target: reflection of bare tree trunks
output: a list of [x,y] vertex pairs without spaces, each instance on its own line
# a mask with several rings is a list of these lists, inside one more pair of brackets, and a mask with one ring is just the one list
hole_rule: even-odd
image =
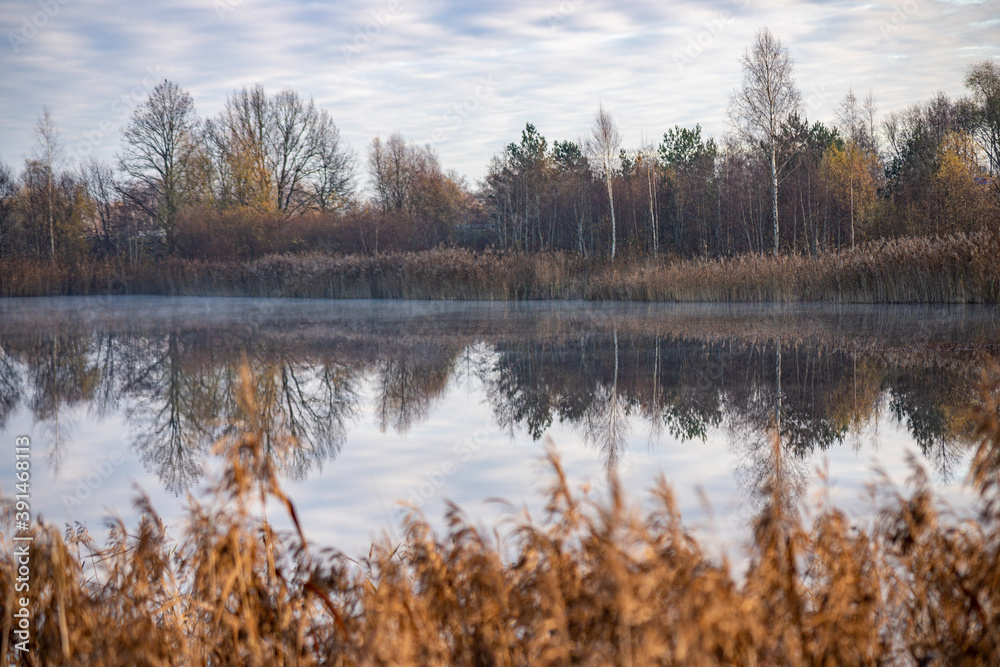
[[584,414],[582,429],[585,440],[598,448],[603,457],[607,474],[611,476],[615,475],[621,457],[627,447],[627,439],[630,431],[629,414],[629,404],[619,392],[619,349],[617,332],[614,332],[614,370],[610,386],[602,386],[595,392],[589,407]]
[[409,347],[401,352],[390,352],[376,364],[377,417],[379,428],[383,432],[391,428],[398,433],[406,433],[414,425],[426,419],[436,399],[441,398],[452,375],[461,348],[422,345]]
[[742,457],[734,473],[745,500],[755,514],[771,503],[780,502],[786,512],[795,511],[799,506],[809,479],[809,462],[789,449],[774,430],[762,432],[738,428],[730,432],[732,446]]
[[380,429],[404,433],[426,419],[445,396],[453,379],[482,396],[500,428],[540,438],[556,422],[572,425],[601,453],[610,471],[625,451],[636,419],[647,422],[651,440],[702,441],[715,429],[724,429],[736,450],[746,452],[746,488],[759,488],[767,434],[778,428],[790,461],[799,461],[814,451],[878,436],[873,427],[887,415],[901,425],[942,475],[951,476],[974,435],[974,400],[982,356],[996,357],[993,314],[982,310],[809,308],[711,308],[605,305],[580,307],[555,304],[396,304],[391,307],[298,305],[285,311],[268,302],[192,302],[176,312],[161,307],[145,314],[141,300],[122,300],[122,307],[92,308],[82,316],[74,307],[96,301],[80,300],[54,308],[0,305],[0,427],[22,408],[48,429],[60,429],[52,441],[65,445],[72,434],[65,421],[69,407],[84,406],[94,417],[124,414],[133,426],[133,445],[146,466],[176,492],[198,478],[208,445],[220,436],[235,410],[231,392],[244,354],[257,380],[269,423],[294,436],[296,448],[271,443],[281,473],[299,477],[338,454],[360,407],[362,387],[372,386],[375,418]]
[[19,370],[12,357],[7,353],[5,348],[0,345],[0,428],[4,427],[7,421],[22,400],[22,388],[23,380],[20,376]]

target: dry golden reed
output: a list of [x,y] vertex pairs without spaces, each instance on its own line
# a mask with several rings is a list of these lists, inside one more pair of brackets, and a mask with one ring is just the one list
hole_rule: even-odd
[[54,265],[46,261],[10,259],[0,264],[0,297],[69,294],[136,294],[343,298],[478,299],[482,300],[569,299],[645,301],[711,301],[718,302],[823,301],[847,303],[1000,303],[1000,233],[984,232],[877,241],[856,248],[817,255],[749,255],[716,259],[677,259],[621,258],[615,262],[563,253],[507,254],[450,248],[372,256],[339,256],[315,253],[271,255],[248,261],[194,260],[171,257],[133,267],[114,261],[82,261],[67,265]]
[[927,479],[917,467],[907,493],[884,485],[882,511],[870,527],[855,526],[838,510],[819,505],[811,522],[800,518],[801,502],[786,483],[784,449],[775,438],[764,506],[753,523],[749,571],[742,577],[708,556],[683,523],[672,490],[661,480],[652,491],[652,508],[642,511],[629,504],[615,478],[605,502],[574,491],[552,449],[548,454],[551,478],[544,517],[521,517],[509,530],[483,534],[452,505],[445,535],[437,534],[417,511],[407,516],[403,545],[377,543],[361,562],[309,545],[299,529],[280,535],[261,517],[260,504],[269,497],[285,507],[297,529],[294,506],[279,487],[274,462],[296,444],[279,425],[267,424],[253,377],[243,369],[237,397],[239,417],[215,447],[226,466],[204,502],[189,498],[183,533],[173,541],[145,497],[136,501],[143,519],[131,530],[112,520],[108,545],[98,546],[81,526],[61,533],[45,523],[34,527],[31,655],[14,656],[11,640],[14,569],[8,541],[0,559],[4,658],[31,665],[822,665],[984,665],[1000,663],[1000,523],[998,487],[1000,369],[992,368],[981,389],[979,442],[969,480],[982,499],[977,519],[962,520],[941,513]]

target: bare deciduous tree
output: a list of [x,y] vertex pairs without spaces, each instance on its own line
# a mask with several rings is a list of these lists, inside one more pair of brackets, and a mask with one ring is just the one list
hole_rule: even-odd
[[357,161],[356,154],[342,140],[338,129],[325,110],[321,110],[321,125],[324,129],[317,172],[313,179],[313,191],[315,204],[322,211],[341,209],[349,205],[355,190],[355,177],[357,170]]
[[272,208],[276,198],[273,192],[273,176],[268,167],[266,157],[270,126],[267,97],[262,86],[257,85],[252,88],[245,87],[229,96],[217,118],[206,122],[206,136],[210,143],[214,158],[217,196],[226,205],[234,204],[259,209]]
[[10,251],[10,247],[13,235],[10,229],[15,200],[18,191],[16,178],[10,167],[0,159],[0,254]]
[[586,143],[587,152],[596,165],[599,172],[605,183],[608,195],[611,215],[611,223],[612,229],[610,258],[614,260],[616,252],[616,239],[617,235],[613,187],[613,178],[619,158],[619,153],[622,140],[621,135],[610,113],[601,105],[595,117],[590,136]]
[[116,255],[120,249],[119,244],[121,236],[117,223],[120,218],[118,207],[118,196],[119,188],[114,171],[110,165],[92,156],[80,167],[80,179],[93,203],[95,208],[98,236],[105,252],[114,251]]
[[[1000,66],[995,62],[983,61],[970,67],[965,80],[965,86],[971,90],[977,107],[976,112],[975,135],[980,145],[987,154],[991,173],[995,178],[1000,176]],[[997,193],[1000,194],[1000,182],[997,182]]]
[[877,105],[874,93],[870,90],[862,105],[861,110],[862,121],[865,126],[865,130],[869,143],[869,148],[877,154],[879,151],[879,146],[877,114]]
[[379,136],[374,139],[370,148],[368,168],[375,190],[376,200],[385,212],[394,211],[398,212],[405,209],[410,198],[417,148],[408,145],[400,133],[394,132],[384,143]]
[[274,125],[274,135],[268,154],[275,181],[278,209],[288,213],[298,212],[310,206],[322,209],[334,208],[350,192],[354,169],[354,156],[341,141],[339,130],[326,110],[316,106],[312,99],[305,103],[295,91],[285,90],[275,95],[269,102]]
[[741,60],[743,72],[743,82],[741,88],[733,92],[728,111],[730,120],[740,135],[747,141],[764,147],[769,152],[770,166],[774,244],[774,255],[779,251],[778,187],[777,142],[783,123],[793,114],[798,113],[801,96],[793,80],[792,61],[786,47],[766,28],[762,28],[757,32],[754,44],[744,54]]
[[132,202],[157,221],[167,235],[168,245],[178,212],[196,188],[197,161],[200,157],[199,122],[191,95],[173,82],[165,80],[156,86],[147,99],[136,108],[123,131],[123,144],[119,159],[121,170],[139,186],[125,191],[146,191],[154,193],[153,199],[137,198]]
[[838,127],[846,138],[859,143],[863,140],[863,136],[865,125],[863,121],[862,112],[853,89],[849,89],[835,113]]
[[312,208],[327,210],[341,206],[351,193],[354,173],[354,156],[341,140],[339,131],[327,111],[318,107],[313,100],[303,101],[296,91],[285,90],[269,97],[261,85],[244,88],[229,97],[223,110],[216,119],[207,123],[207,131],[216,164],[217,191],[221,199],[256,208],[277,210],[290,215]]

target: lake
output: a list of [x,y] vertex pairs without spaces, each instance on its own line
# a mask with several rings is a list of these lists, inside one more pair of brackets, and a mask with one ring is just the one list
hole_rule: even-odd
[[[474,520],[489,523],[525,509],[540,517],[545,507],[538,493],[550,477],[543,458],[547,442],[555,445],[572,482],[602,494],[612,473],[637,502],[661,474],[674,486],[686,523],[710,544],[733,554],[761,504],[760,485],[772,467],[772,435],[779,432],[791,483],[806,499],[818,495],[862,519],[873,512],[865,487],[882,473],[899,484],[907,479],[912,459],[927,468],[943,499],[960,508],[967,498],[962,486],[973,441],[972,407],[984,357],[1000,358],[1000,315],[994,307],[954,306],[702,305],[551,302],[520,303],[351,301],[135,297],[0,299],[0,443],[11,449],[16,435],[32,436],[33,511],[58,525],[80,523],[97,535],[109,513],[134,521],[133,498],[143,490],[170,526],[178,524],[187,492],[197,495],[219,468],[210,448],[234,418],[233,390],[243,361],[253,370],[266,419],[296,435],[297,447],[273,450],[284,481],[310,539],[358,556],[381,534],[398,540],[401,499],[419,506],[440,527],[446,498],[463,506]],[[14,482],[14,457],[0,461],[0,485],[9,495]]]

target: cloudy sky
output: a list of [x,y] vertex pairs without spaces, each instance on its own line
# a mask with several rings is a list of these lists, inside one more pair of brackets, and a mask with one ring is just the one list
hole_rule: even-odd
[[452,0],[349,0],[334,2],[239,0],[180,0],[133,3],[92,0],[4,0],[0,15],[0,158],[18,169],[33,145],[32,128],[43,105],[48,105],[61,132],[69,165],[92,153],[110,161],[119,145],[119,129],[130,111],[160,79],[169,78],[191,92],[201,116],[215,115],[233,89],[260,82],[269,92],[291,87],[329,109],[353,150],[362,154],[373,136],[399,131],[410,141],[434,144],[445,168],[453,168],[474,182],[482,176],[491,155],[518,137],[526,122],[533,122],[548,139],[575,139],[585,134],[600,103],[612,112],[629,147],[658,138],[671,126],[701,124],[711,136],[726,131],[725,110],[730,93],[740,82],[739,58],[758,28],[766,25],[789,47],[809,119],[832,121],[834,109],[848,88],[873,92],[883,113],[942,92],[961,95],[963,73],[972,62],[1000,58],[1000,20],[994,0],[796,1],[522,0],[489,3]]

